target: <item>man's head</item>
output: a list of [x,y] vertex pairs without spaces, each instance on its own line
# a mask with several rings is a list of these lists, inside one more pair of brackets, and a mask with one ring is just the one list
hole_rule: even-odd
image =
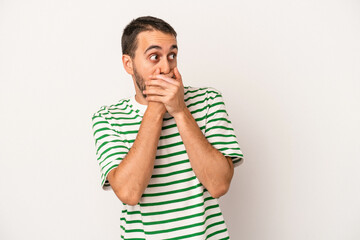
[[141,94],[144,98],[147,96],[141,93],[145,88],[144,81],[148,80],[150,75],[155,74],[162,74],[173,77],[174,73],[173,69],[177,66],[177,62],[176,58],[178,50],[175,31],[169,24],[162,20],[154,17],[147,16],[135,19],[128,24],[124,30],[122,38],[122,46],[123,56],[122,58],[125,70],[132,75],[134,81],[137,94]]
[[155,31],[155,30],[173,35],[176,39],[177,34],[173,28],[167,23],[161,19],[149,16],[140,17],[131,21],[124,29],[121,41],[122,49],[122,53],[131,56],[133,59],[135,56],[135,52],[138,43],[137,38],[138,34],[145,31]]

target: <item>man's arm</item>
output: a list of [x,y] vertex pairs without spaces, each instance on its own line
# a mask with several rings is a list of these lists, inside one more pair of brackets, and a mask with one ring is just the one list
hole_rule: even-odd
[[186,107],[183,111],[174,116],[178,128],[189,158],[192,167],[196,175],[199,180],[214,198],[218,198],[223,195],[228,191],[233,175],[234,169],[231,157],[225,157],[222,153],[212,146],[201,131],[195,120],[189,110]]
[[135,205],[138,203],[150,180],[152,173],[162,126],[163,116],[166,111],[165,107],[161,104],[152,102],[154,103],[149,103],[146,111],[143,117],[138,133],[134,142],[128,153],[118,166],[109,172],[107,178],[113,190],[119,199],[124,203],[131,205]]
[[217,198],[225,194],[228,190],[233,175],[234,167],[231,158],[226,158],[222,153],[212,146],[201,131],[195,120],[184,102],[184,89],[181,76],[177,68],[174,68],[175,79],[170,78],[162,75],[149,76],[151,80],[144,83],[148,86],[154,86],[159,87],[148,89],[143,92],[147,94],[147,101],[150,102],[154,101],[163,103],[168,111],[175,119],[181,137],[185,146],[192,167],[197,177],[213,197]]

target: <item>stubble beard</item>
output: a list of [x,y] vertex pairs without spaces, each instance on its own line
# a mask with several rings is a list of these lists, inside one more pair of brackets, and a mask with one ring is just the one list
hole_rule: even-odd
[[133,69],[135,80],[136,83],[143,97],[146,98],[147,96],[147,95],[143,93],[143,89],[144,90],[146,89],[146,85],[144,83],[144,79],[137,71],[135,66],[134,65]]

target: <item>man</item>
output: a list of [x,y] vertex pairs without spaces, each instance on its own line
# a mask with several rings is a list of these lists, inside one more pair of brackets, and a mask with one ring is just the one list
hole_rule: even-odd
[[124,205],[120,220],[122,239],[230,239],[217,199],[228,191],[233,174],[234,166],[238,166],[243,157],[237,141],[220,92],[213,88],[202,88],[183,86],[182,78],[177,67],[177,57],[178,49],[175,31],[169,24],[160,19],[152,17],[141,17],[132,21],[124,30],[122,38],[123,66],[133,79],[136,95],[122,99],[115,104],[103,107],[92,116],[97,158],[101,171],[102,187],[107,190],[111,188]]

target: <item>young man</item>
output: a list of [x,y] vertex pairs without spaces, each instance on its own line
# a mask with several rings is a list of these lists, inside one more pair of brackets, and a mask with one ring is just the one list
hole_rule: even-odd
[[104,189],[112,189],[124,206],[120,220],[122,239],[229,239],[228,232],[217,199],[228,191],[233,174],[234,166],[238,166],[243,157],[226,110],[221,93],[213,88],[184,87],[177,65],[177,55],[178,49],[175,31],[169,24],[160,19],[152,17],[141,17],[132,21],[124,30],[122,38],[123,62],[124,68],[132,77],[137,95],[122,99],[113,105],[103,107],[92,116],[97,158],[101,172],[101,184]]

